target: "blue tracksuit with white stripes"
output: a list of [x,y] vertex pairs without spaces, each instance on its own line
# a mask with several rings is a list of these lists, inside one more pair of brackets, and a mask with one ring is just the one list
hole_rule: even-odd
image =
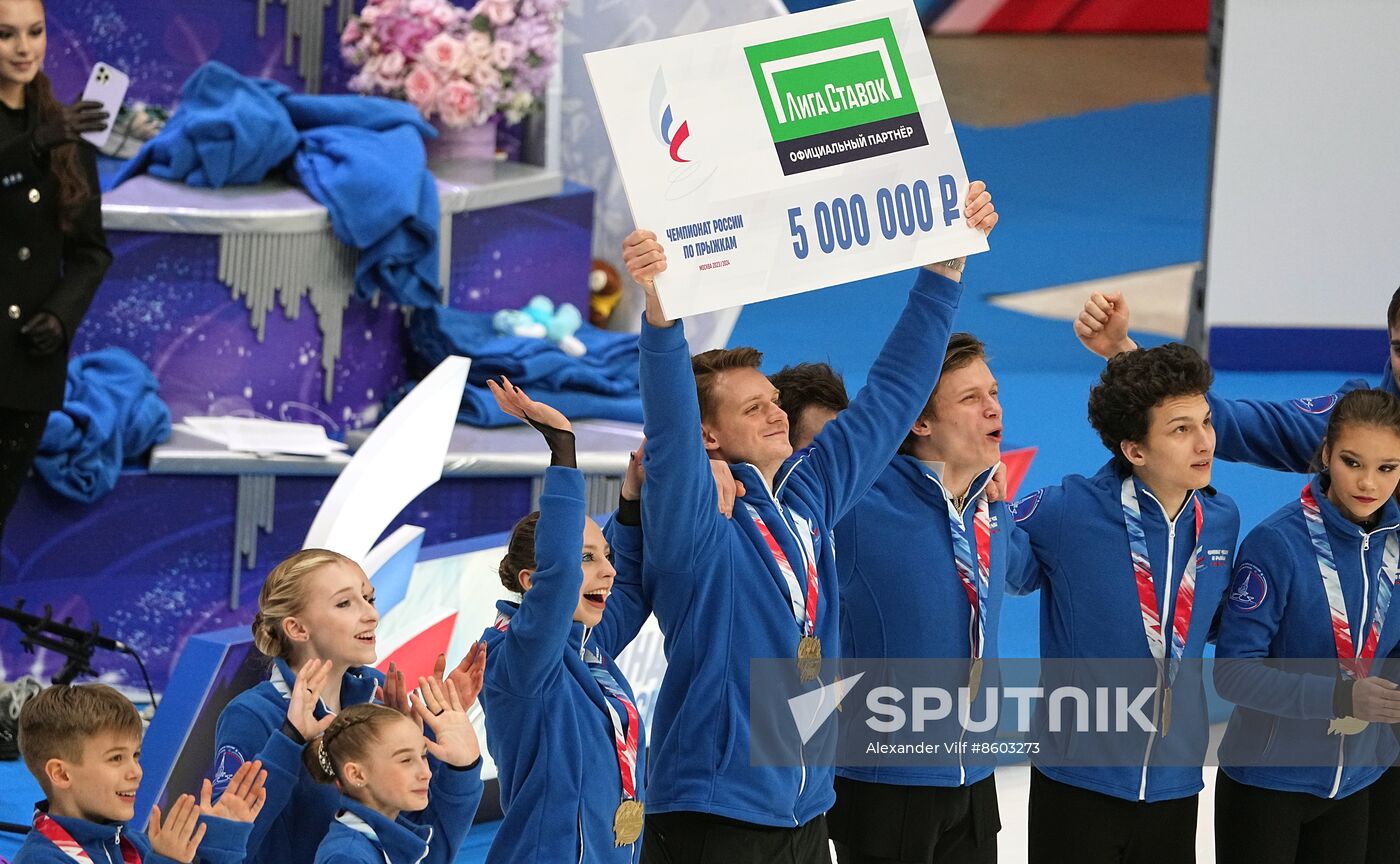
[[[1330,608],[1302,507],[1296,496],[1249,533],[1240,547],[1232,587],[1220,624],[1216,656],[1220,659],[1256,658],[1259,662],[1217,662],[1214,677],[1220,695],[1236,704],[1220,748],[1220,768],[1233,779],[1252,786],[1340,798],[1371,785],[1392,762],[1397,751],[1396,738],[1384,724],[1372,724],[1356,736],[1327,735],[1339,671]],[[1355,646],[1364,642],[1382,579],[1394,583],[1400,573],[1384,571],[1382,561],[1387,538],[1400,529],[1400,511],[1393,499],[1386,502],[1376,528],[1369,532],[1347,519],[1327,498],[1316,476],[1310,483],[1323,519]],[[1392,609],[1380,634],[1375,657],[1400,653],[1400,619]],[[1300,663],[1287,670],[1265,662],[1263,658],[1293,658]]]
[[[1017,527],[1028,533],[1039,568],[1026,571],[1035,581],[1011,582],[1007,589],[1015,594],[1041,591],[1041,658],[1150,659],[1121,501],[1122,472],[1111,461],[1092,476],[1070,475],[1060,485],[1046,487],[1021,498],[1013,507]],[[1036,760],[1037,768],[1054,780],[1127,800],[1152,802],[1191,796],[1200,791],[1208,728],[1200,666],[1184,663],[1173,686],[1175,708],[1168,736],[1139,731],[1114,737],[1036,732],[1044,755]],[[1173,519],[1141,482],[1134,477],[1160,618],[1168,635],[1180,595],[1178,581],[1195,549],[1192,499],[1201,501],[1204,516],[1190,625],[1182,657],[1187,661],[1201,658],[1227,585],[1239,528],[1238,508],[1230,498],[1207,489],[1193,492]],[[1088,767],[1082,750],[1086,745],[1107,749],[1109,767]],[[1085,662],[1074,667],[1075,675],[1113,674],[1113,670]],[[1044,722],[1043,699],[1036,720]]]

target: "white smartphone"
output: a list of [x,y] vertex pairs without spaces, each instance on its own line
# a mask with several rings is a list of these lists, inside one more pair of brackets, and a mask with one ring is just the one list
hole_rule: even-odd
[[130,82],[129,76],[107,63],[99,62],[93,67],[82,96],[82,100],[100,102],[109,116],[104,129],[100,131],[83,133],[81,137],[100,149],[106,143],[111,133]]

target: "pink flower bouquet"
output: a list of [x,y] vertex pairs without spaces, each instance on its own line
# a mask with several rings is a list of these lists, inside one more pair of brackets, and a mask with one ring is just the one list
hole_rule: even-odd
[[557,38],[564,0],[479,0],[467,9],[446,0],[369,0],[362,11],[350,19],[341,35],[341,56],[359,70],[348,83],[353,91],[407,100],[426,117],[452,129],[480,125],[499,114],[512,124],[538,109],[557,56]]

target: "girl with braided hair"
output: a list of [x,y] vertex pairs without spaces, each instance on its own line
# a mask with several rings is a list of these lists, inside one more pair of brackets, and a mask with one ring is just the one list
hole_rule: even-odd
[[[215,728],[214,787],[246,761],[260,760],[268,771],[268,799],[253,828],[247,846],[247,864],[311,864],[323,838],[332,825],[341,800],[335,789],[319,782],[303,767],[303,749],[312,747],[338,714],[363,703],[380,702],[404,716],[414,715],[403,674],[391,665],[388,678],[374,667],[378,652],[376,633],[379,619],[372,585],[357,562],[330,550],[305,548],[275,566],[264,581],[252,627],[253,642],[270,663],[269,679],[235,697],[222,711]],[[485,656],[481,646],[475,644],[461,664],[448,674],[465,706],[470,707],[481,687]],[[440,656],[432,677],[441,682],[447,670],[445,658]]]
[[[302,757],[309,775],[321,783],[334,784],[340,794],[338,812],[315,856],[315,864],[449,864],[454,860],[471,824],[482,794],[480,748],[455,682],[423,677],[411,706],[411,717],[389,707],[370,703],[352,706],[339,713],[319,739],[306,748]],[[424,725],[433,735],[424,736]]]

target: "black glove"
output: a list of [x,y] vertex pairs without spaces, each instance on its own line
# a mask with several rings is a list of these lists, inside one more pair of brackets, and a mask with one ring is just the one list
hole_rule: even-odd
[[527,422],[543,435],[551,451],[551,466],[576,468],[575,437],[573,431],[559,429],[539,423],[532,419],[526,418]]
[[91,132],[99,132],[106,128],[106,123],[110,116],[103,108],[101,103],[94,101],[80,101],[70,105],[61,105],[57,116],[51,117],[38,125],[33,134],[34,147],[37,152],[44,153],[56,146],[77,141],[82,133]]
[[32,316],[21,328],[20,333],[27,340],[30,353],[34,356],[45,356],[59,350],[66,343],[66,333],[60,320],[50,312],[42,311]]

